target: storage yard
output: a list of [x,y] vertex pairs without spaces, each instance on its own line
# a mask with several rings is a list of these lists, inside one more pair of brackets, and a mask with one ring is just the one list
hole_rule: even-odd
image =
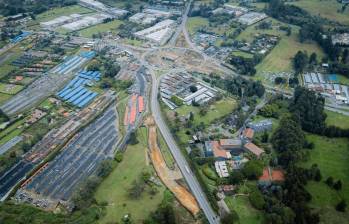
[[21,201],[26,201],[49,210],[54,209],[60,201],[69,201],[76,187],[81,183],[89,176],[93,174],[100,163],[107,158],[112,158],[114,154],[115,148],[119,138],[118,133],[116,105],[112,104],[102,115],[76,135],[62,150],[60,154],[42,170],[24,183],[21,190],[17,191],[16,198]]
[[34,105],[59,89],[67,81],[72,78],[72,72],[80,68],[94,56],[94,52],[84,52],[79,55],[74,56],[69,58],[59,65],[49,71],[47,75],[42,76],[29,85],[27,88],[19,93],[3,104],[0,108],[7,114],[12,115],[21,112],[26,109]]

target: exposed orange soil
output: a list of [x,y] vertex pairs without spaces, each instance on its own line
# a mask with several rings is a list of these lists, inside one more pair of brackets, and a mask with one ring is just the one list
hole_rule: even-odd
[[161,180],[167,187],[175,196],[182,205],[186,208],[194,215],[198,214],[200,210],[196,200],[193,196],[187,189],[180,185],[176,181],[176,173],[168,168],[161,153],[161,151],[157,143],[157,133],[153,118],[149,116],[146,122],[149,129],[149,133],[148,142],[150,150],[150,157],[152,161],[154,167],[157,173]]

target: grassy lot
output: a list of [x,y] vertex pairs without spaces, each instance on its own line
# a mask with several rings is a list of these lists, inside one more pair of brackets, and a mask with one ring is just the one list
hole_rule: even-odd
[[140,40],[136,39],[123,39],[123,41],[126,45],[127,44],[139,47],[143,45],[144,42]]
[[[322,176],[322,182],[309,182],[306,187],[313,197],[310,205],[321,212],[320,213],[322,223],[345,223],[349,218],[349,211],[344,213],[338,212],[333,208],[343,197],[348,203],[349,199],[349,169],[348,165],[349,157],[349,140],[342,138],[328,138],[321,136],[307,134],[307,139],[315,144],[315,148],[311,152],[309,161],[300,165],[308,167],[315,163],[319,166]],[[323,181],[327,179],[330,175],[336,180],[341,179],[343,188],[338,192],[327,186]]]
[[9,88],[9,84],[4,83],[0,83],[0,92],[3,93],[13,95],[17,93],[23,89],[24,87],[20,85],[16,85],[10,84],[11,86],[11,88]]
[[263,223],[263,213],[255,209],[250,205],[249,200],[247,196],[240,196],[238,197],[226,197],[225,200],[226,203],[231,210],[235,210],[237,213],[239,217],[239,222],[237,223],[244,224],[258,224]]
[[76,13],[81,14],[85,14],[92,13],[93,11],[87,8],[77,5],[73,5],[71,6],[62,7],[58,8],[54,8],[47,11],[36,16],[37,23],[38,22],[43,22],[51,20],[60,16],[68,15]]
[[323,57],[324,53],[315,43],[300,43],[297,36],[298,30],[297,32],[293,27],[291,36],[285,36],[287,35],[282,36],[281,40],[273,50],[263,59],[261,63],[256,66],[257,72],[259,74],[264,71],[271,72],[286,71],[292,71],[292,59],[298,51],[307,51],[309,55],[314,52],[317,54],[319,59]]
[[115,223],[120,222],[122,217],[126,214],[130,214],[135,223],[142,223],[142,220],[148,216],[150,212],[154,211],[163,199],[163,192],[165,188],[161,186],[158,193],[154,196],[151,196],[148,192],[147,188],[140,198],[136,200],[130,199],[128,195],[128,189],[130,189],[134,181],[140,177],[143,170],[152,170],[151,166],[146,164],[146,148],[147,144],[146,129],[142,127],[138,133],[138,138],[140,143],[136,145],[129,145],[124,154],[123,160],[101,184],[98,188],[95,196],[98,202],[107,202],[106,211],[106,215],[101,219],[99,223]]
[[90,38],[94,35],[92,34],[104,33],[102,32],[113,31],[111,32],[117,31],[118,27],[122,24],[122,21],[120,20],[116,20],[106,23],[99,24],[85,29],[79,31],[79,34],[84,37]]
[[[342,4],[338,3],[338,1],[336,0],[298,0],[300,1],[295,1],[291,3],[290,3],[308,11],[310,14],[314,15],[318,15],[322,17],[327,18],[331,20],[337,21],[343,24],[348,25],[349,25],[349,12],[348,8],[344,11],[346,12],[341,13]],[[340,12],[336,11],[340,9]]]
[[329,111],[326,110],[327,117],[326,122],[327,125],[332,125],[345,129],[349,129],[349,116],[346,116],[335,112]]

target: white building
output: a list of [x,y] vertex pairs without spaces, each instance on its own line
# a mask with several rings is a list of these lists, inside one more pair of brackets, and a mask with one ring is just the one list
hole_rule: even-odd
[[57,28],[59,26],[79,20],[82,16],[83,15],[77,14],[72,14],[68,16],[61,16],[49,21],[45,22],[41,22],[40,24],[44,29],[48,29],[49,30]]
[[229,176],[229,171],[227,165],[225,161],[216,161],[215,164],[215,168],[217,173],[220,178],[227,177]]
[[252,25],[268,17],[265,13],[251,12],[248,13],[243,15],[238,18],[238,22],[239,22],[245,25]]
[[168,19],[158,23],[153,26],[135,33],[134,34],[137,38],[144,39],[148,40],[157,44],[162,45],[166,43],[169,40],[173,33],[175,24],[175,22],[176,21]]
[[71,23],[68,23],[62,26],[64,28],[71,31],[75,31],[78,30],[102,23],[105,19],[110,18],[111,18],[111,16],[107,14],[95,14],[97,15],[86,16],[79,20]]
[[124,16],[129,12],[126,10],[120,9],[107,6],[104,4],[98,1],[92,0],[79,0],[79,4],[85,7],[89,8],[106,13],[107,13],[115,17],[115,18],[119,18]]

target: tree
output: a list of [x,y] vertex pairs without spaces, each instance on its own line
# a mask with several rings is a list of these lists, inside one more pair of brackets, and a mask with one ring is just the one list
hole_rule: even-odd
[[247,178],[251,180],[255,180],[259,178],[262,174],[263,170],[263,163],[262,165],[261,161],[255,160],[249,160],[244,166],[242,170],[243,175]]
[[317,60],[317,54],[314,52],[313,52],[310,57],[309,60],[309,64],[317,64],[318,63]]
[[338,181],[334,183],[333,188],[338,191],[342,189],[342,184],[341,180],[338,180]]
[[231,172],[231,173],[229,177],[229,183],[232,184],[236,185],[241,183],[242,182],[244,177],[242,173],[239,171],[235,171]]
[[119,151],[118,151],[115,156],[115,160],[119,163],[123,160],[123,153]]
[[341,212],[345,212],[347,205],[346,201],[343,199],[336,205],[336,210]]
[[144,182],[143,181],[135,180],[132,185],[130,189],[129,190],[129,194],[130,198],[135,199],[141,198],[140,197],[143,192],[144,192],[145,186]]
[[249,200],[252,206],[257,209],[260,210],[262,210],[264,207],[266,203],[263,196],[259,190],[256,190],[252,191],[249,195]]
[[113,168],[113,165],[112,160],[107,159],[107,160],[102,161],[102,162],[99,167],[97,173],[98,176],[100,177],[104,177],[108,176],[111,172]]
[[131,145],[135,145],[139,143],[138,139],[137,138],[137,133],[135,132],[131,132],[131,133],[130,135],[127,143]]
[[192,93],[194,93],[198,90],[196,86],[195,85],[191,85],[189,88]]
[[280,152],[284,152],[288,150],[298,150],[302,149],[305,141],[305,137],[303,132],[298,122],[295,121],[292,117],[288,116],[281,119],[280,124],[280,125],[275,132],[272,137],[271,140],[272,143],[274,148]]
[[298,51],[294,57],[293,62],[294,68],[297,74],[303,72],[306,67],[308,63],[308,57],[306,53],[301,51]]
[[302,87],[297,87],[295,90],[290,107],[289,105],[290,110],[294,115],[299,120],[303,130],[313,133],[322,134],[326,128],[325,120],[327,116],[324,111],[325,100],[322,96],[318,95],[314,92],[309,90]]
[[329,187],[332,187],[334,182],[333,177],[331,176],[327,178],[325,182]]

